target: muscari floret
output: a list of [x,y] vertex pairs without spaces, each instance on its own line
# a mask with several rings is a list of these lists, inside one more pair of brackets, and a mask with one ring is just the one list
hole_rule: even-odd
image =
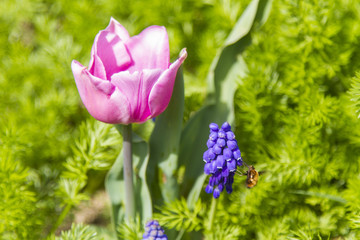
[[233,192],[232,186],[234,179],[234,175],[237,169],[237,166],[242,166],[243,162],[241,157],[241,153],[238,147],[237,142],[235,138],[235,134],[231,131],[231,127],[229,123],[225,121],[220,129],[216,123],[212,123],[209,125],[210,131],[209,138],[206,144],[208,148],[203,155],[203,159],[205,163],[204,170],[204,174],[210,175],[209,183],[204,190],[208,193],[213,193],[214,198],[218,198],[225,187],[225,190],[229,193]]
[[145,231],[143,235],[143,239],[141,240],[168,240],[166,233],[165,235],[163,229],[158,222],[159,221],[153,220],[149,220],[151,221],[148,221],[145,227]]

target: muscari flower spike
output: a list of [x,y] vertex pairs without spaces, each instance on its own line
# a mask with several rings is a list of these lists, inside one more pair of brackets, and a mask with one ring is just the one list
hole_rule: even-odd
[[216,123],[212,123],[209,125],[210,131],[209,137],[207,144],[208,149],[203,153],[203,159],[205,163],[204,170],[205,174],[210,175],[209,183],[204,190],[208,193],[213,193],[214,198],[218,198],[224,187],[229,194],[233,191],[232,186],[234,180],[234,176],[238,166],[243,166],[243,161],[241,157],[241,153],[238,147],[237,142],[235,138],[235,134],[231,131],[231,127],[229,123],[225,121],[220,129]]
[[143,239],[141,240],[168,240],[167,236],[164,232],[163,228],[160,225],[158,221],[154,220],[149,220],[151,221],[148,221],[145,227],[145,231],[143,235]]

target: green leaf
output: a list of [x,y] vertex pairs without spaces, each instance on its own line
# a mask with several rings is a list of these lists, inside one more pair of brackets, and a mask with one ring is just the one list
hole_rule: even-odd
[[347,202],[345,199],[339,196],[331,195],[332,194],[327,194],[316,192],[300,190],[294,190],[289,193],[303,195],[308,196],[312,196],[320,198],[322,198],[338,202],[344,204],[348,203]]
[[[184,81],[181,67],[178,71],[175,82],[172,96],[169,104],[166,110],[158,117],[157,116],[155,127],[150,138],[150,160],[148,165],[147,176],[148,181],[151,187],[153,200],[154,200],[156,204],[160,204],[162,200],[161,201],[160,190],[163,199],[168,203],[178,197],[178,186],[175,174],[178,168],[178,156],[180,139],[182,128],[182,124],[184,108]],[[158,177],[161,173],[161,180],[159,184]]]

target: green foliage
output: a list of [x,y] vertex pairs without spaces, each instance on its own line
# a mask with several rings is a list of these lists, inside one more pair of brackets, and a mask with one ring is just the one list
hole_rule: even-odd
[[108,170],[111,166],[119,152],[119,148],[121,141],[116,130],[112,125],[106,124],[91,119],[80,125],[79,132],[80,130],[79,138],[75,140],[75,143],[72,148],[73,152],[73,156],[68,158],[64,165],[65,169],[62,173],[59,183],[59,187],[57,191],[58,196],[64,205],[77,206],[82,201],[88,199],[88,195],[83,193],[84,186],[87,186],[88,191],[92,192],[95,184],[95,189],[97,189],[99,185],[96,179],[88,180],[88,174],[91,177],[102,176],[97,173],[91,173],[90,170]]
[[5,156],[5,154],[1,154],[0,159],[0,210],[1,214],[0,219],[0,235],[7,239],[35,239],[40,234],[37,230],[42,223],[41,219],[37,213],[37,209],[33,207],[38,204],[35,193],[31,190],[31,186],[27,180],[28,174],[28,170],[22,166],[19,161],[14,161],[13,156]]
[[[149,141],[150,153],[149,163],[147,169],[147,180],[150,184],[150,188],[152,193],[152,201],[157,204],[161,203],[161,198],[163,198],[166,203],[178,198],[179,192],[179,185],[177,182],[176,176],[178,167],[179,145],[182,132],[182,127],[184,107],[184,83],[182,69],[181,67],[178,71],[175,82],[171,99],[167,108],[156,120],[155,126],[152,133]],[[160,172],[162,174],[164,181],[157,181],[158,179],[156,172]],[[155,194],[160,190],[161,194]]]
[[[303,1],[281,0],[274,2],[267,22],[261,29],[262,19],[251,28],[251,44],[243,53],[241,62],[246,68],[245,74],[228,78],[236,92],[227,104],[235,107],[236,136],[246,162],[255,165],[257,170],[264,171],[257,186],[252,189],[245,189],[243,177],[236,177],[233,194],[220,196],[212,231],[207,229],[210,195],[202,193],[194,208],[188,208],[182,199],[159,207],[157,217],[166,227],[179,230],[184,239],[191,239],[192,234],[200,234],[192,239],[333,239],[360,239],[359,218],[360,125],[357,116],[360,110],[359,96],[360,46],[360,3],[356,0],[307,0]],[[238,19],[250,1],[222,0],[199,1],[191,0],[176,1],[108,0],[92,1],[2,0],[0,11],[0,110],[0,234],[3,239],[42,239],[62,221],[70,210],[102,186],[106,172],[111,166],[120,150],[121,140],[113,127],[90,119],[79,98],[70,68],[71,59],[76,59],[86,65],[94,36],[106,26],[111,15],[119,20],[133,36],[151,24],[164,25],[168,28],[172,60],[177,56],[181,48],[187,47],[189,56],[184,65],[185,99],[183,123],[185,124],[202,105],[208,93],[205,80],[211,63]],[[62,239],[97,239],[92,228],[74,225],[70,231],[63,232]],[[185,172],[191,169],[196,160],[191,150],[185,149],[190,155],[182,160],[190,161],[172,174],[181,184],[187,181]],[[120,225],[120,237],[130,239],[143,233],[138,222],[133,226]],[[145,141],[149,140],[153,124],[135,127]],[[205,125],[215,120],[211,114],[200,121]],[[205,138],[196,142],[196,147],[205,147]],[[154,181],[161,181],[161,173],[155,173]],[[223,96],[230,96],[223,87]]]
[[358,71],[353,79],[351,84],[351,88],[349,91],[350,96],[352,101],[354,102],[357,114],[358,113],[359,113],[358,118],[360,117],[360,74]]
[[177,200],[170,203],[165,204],[161,209],[161,214],[155,214],[154,218],[158,219],[160,224],[166,227],[171,229],[175,229],[179,231],[184,230],[188,232],[194,231],[198,231],[203,228],[202,224],[204,219],[206,205],[203,204],[200,200],[196,202],[196,204],[193,210],[190,210],[185,199],[183,197],[181,200]]
[[128,222],[122,222],[122,223],[118,225],[117,230],[119,239],[126,240],[141,240],[142,238],[142,233],[144,232],[144,228],[142,226],[139,216],[136,219],[136,221],[131,220]]
[[[242,187],[244,179],[239,178],[234,181],[235,192],[221,197],[214,224],[215,229],[220,223],[226,226],[239,228],[235,238],[255,239],[327,239],[339,237],[350,239],[358,239],[359,192],[358,175],[360,165],[359,158],[359,123],[354,114],[359,105],[354,108],[350,98],[358,104],[358,77],[352,78],[359,68],[358,53],[360,46],[356,38],[360,35],[358,9],[360,4],[355,1],[300,1],[277,1],[266,24],[253,35],[253,43],[244,54],[244,60],[248,68],[246,76],[238,76],[238,86],[234,101],[236,113],[236,134],[246,162],[254,164],[257,169],[264,172],[255,188],[249,190]],[[219,234],[226,232],[226,227],[222,226]],[[347,92],[352,82],[350,97]],[[193,228],[202,226],[194,223]],[[179,221],[184,217],[178,216]],[[159,219],[163,217],[161,212]]]
[[214,240],[223,239],[236,240],[240,238],[242,230],[241,229],[239,226],[227,226],[224,224],[217,224],[212,231],[206,232],[205,233],[205,239],[208,240]]
[[0,125],[0,213],[0,235],[5,239],[37,239],[41,233],[39,229],[43,223],[43,212],[37,213],[38,210],[42,211],[41,203],[33,189],[33,185],[32,181],[29,181],[29,169],[23,166],[21,161],[25,152],[27,151],[28,147],[27,143],[22,141],[21,136],[22,138],[21,132],[16,129],[8,122],[7,127],[3,121]]
[[100,238],[98,237],[96,232],[88,226],[84,226],[81,224],[77,225],[73,223],[70,230],[61,232],[61,236],[54,239],[59,240],[74,240],[78,239],[85,240],[100,240]]
[[[181,161],[179,164],[192,167],[185,168],[184,183],[181,190],[183,195],[189,194],[188,203],[192,207],[199,196],[204,181],[203,170],[203,163],[200,162],[192,163],[193,159],[201,159],[205,149],[196,144],[205,139],[209,131],[208,124],[204,124],[209,118],[213,122],[223,122],[227,121],[233,124],[234,118],[234,113],[233,100],[236,88],[236,84],[234,78],[244,75],[247,69],[242,57],[242,53],[251,42],[251,31],[258,22],[265,21],[268,15],[268,9],[271,8],[271,1],[258,1],[254,0],[249,4],[240,17],[213,61],[210,67],[207,79],[208,87],[207,103],[191,118],[185,126],[181,137],[179,158]],[[189,186],[193,186],[190,193]]]
[[121,145],[121,140],[117,131],[112,125],[102,123],[96,120],[91,119],[79,126],[79,136],[76,140],[72,148],[73,156],[68,158],[64,166],[66,170],[62,173],[62,177],[71,179],[75,179],[85,184],[87,183],[87,174],[89,170],[109,170],[119,152]]
[[359,168],[357,135],[359,125],[347,93],[351,80],[359,66],[359,62],[355,61],[360,44],[353,36],[359,36],[358,14],[354,9],[359,6],[357,1],[344,2],[340,1],[282,1],[274,3],[273,11],[264,27],[254,38],[254,44],[246,51],[245,61],[249,68],[247,76],[239,79],[239,85],[235,99],[238,141],[247,161],[265,171],[257,186],[248,193],[241,190],[241,194],[234,194],[241,202],[230,196],[234,216],[247,216],[241,224],[247,231],[246,236],[254,235],[261,239],[281,239],[281,235],[298,239],[327,239],[328,237],[351,236],[351,230],[347,224],[347,205],[356,206],[357,202],[349,199],[357,196],[351,182],[356,181]]

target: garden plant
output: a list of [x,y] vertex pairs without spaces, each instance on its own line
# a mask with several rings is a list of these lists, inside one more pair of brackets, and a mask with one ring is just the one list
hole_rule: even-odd
[[152,0],[79,0],[2,0],[0,7],[0,158],[0,239],[93,240],[102,239],[151,240],[216,240],[257,239],[261,240],[302,239],[360,239],[360,1],[354,0],[242,0]]

